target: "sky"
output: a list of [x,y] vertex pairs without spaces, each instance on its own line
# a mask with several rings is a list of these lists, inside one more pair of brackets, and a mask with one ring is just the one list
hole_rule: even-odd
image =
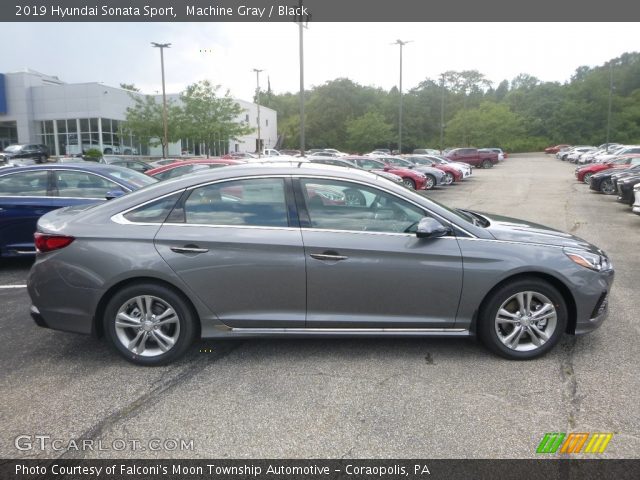
[[[6,73],[27,68],[58,77],[67,83],[100,82],[114,87],[122,83],[133,83],[145,93],[161,92],[160,53],[149,42],[172,43],[172,48],[165,50],[166,93],[178,93],[189,84],[206,79],[218,84],[235,98],[251,100],[256,88],[255,68],[261,69],[260,86],[266,90],[267,78],[274,93],[299,92],[299,43],[298,26],[294,23],[237,23],[0,23],[0,72]],[[640,51],[639,23],[323,23],[310,23],[304,33],[305,88],[310,88],[340,77],[346,77],[360,84],[389,89],[399,84],[399,45],[392,44],[397,40],[410,41],[403,49],[403,92],[411,89],[427,78],[436,79],[446,70],[479,70],[496,86],[504,79],[510,80],[521,73],[527,73],[545,81],[567,82],[578,66],[597,66],[626,52]]]

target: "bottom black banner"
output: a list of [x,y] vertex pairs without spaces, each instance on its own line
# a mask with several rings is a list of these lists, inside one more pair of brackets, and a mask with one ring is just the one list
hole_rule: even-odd
[[286,480],[290,479],[329,480],[346,479],[353,480],[386,479],[390,480],[403,479],[409,480],[444,479],[450,480],[465,479],[481,480],[498,479],[584,480],[591,479],[640,479],[640,460],[583,460],[579,459],[499,460],[434,459],[396,460],[313,460],[221,459],[199,460],[134,460],[130,459],[114,460],[29,460],[8,459],[0,461],[0,480],[44,480],[48,479],[65,480],[161,480],[241,479],[262,480]]

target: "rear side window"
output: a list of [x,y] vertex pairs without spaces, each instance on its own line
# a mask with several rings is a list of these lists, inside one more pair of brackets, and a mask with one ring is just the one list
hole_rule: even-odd
[[84,198],[99,198],[104,199],[108,192],[116,190],[124,190],[121,186],[114,182],[103,177],[90,173],[79,171],[54,171],[57,189],[59,197]]
[[42,170],[38,171],[33,171],[11,174],[0,177],[0,196],[47,196],[48,176],[48,171]]
[[174,206],[182,193],[182,190],[166,197],[153,201],[128,212],[122,216],[129,221],[136,223],[160,223],[164,222],[167,216]]
[[284,185],[284,180],[280,178],[266,178],[264,179],[249,179],[224,182],[208,185],[194,189],[185,203],[184,208],[185,220],[186,224],[198,224],[232,226],[247,226],[288,227],[288,221]]

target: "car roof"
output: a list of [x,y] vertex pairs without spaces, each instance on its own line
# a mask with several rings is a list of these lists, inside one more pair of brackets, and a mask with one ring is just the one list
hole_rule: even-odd
[[11,167],[7,167],[0,169],[0,174],[4,174],[23,171],[31,171],[59,169],[80,171],[107,174],[120,171],[130,171],[126,167],[90,162],[86,162],[84,163],[53,163],[30,165]]
[[196,165],[200,164],[209,165],[214,164],[237,165],[245,163],[245,161],[238,159],[209,158],[211,159],[199,159],[177,160],[174,162],[156,167],[147,171],[146,174],[151,175],[169,170],[186,165]]

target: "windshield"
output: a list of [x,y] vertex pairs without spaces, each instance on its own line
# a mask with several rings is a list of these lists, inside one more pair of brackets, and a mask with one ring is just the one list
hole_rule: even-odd
[[109,170],[109,174],[114,177],[125,181],[138,188],[157,183],[158,180],[154,178],[136,171],[123,167],[116,170],[110,171]]

